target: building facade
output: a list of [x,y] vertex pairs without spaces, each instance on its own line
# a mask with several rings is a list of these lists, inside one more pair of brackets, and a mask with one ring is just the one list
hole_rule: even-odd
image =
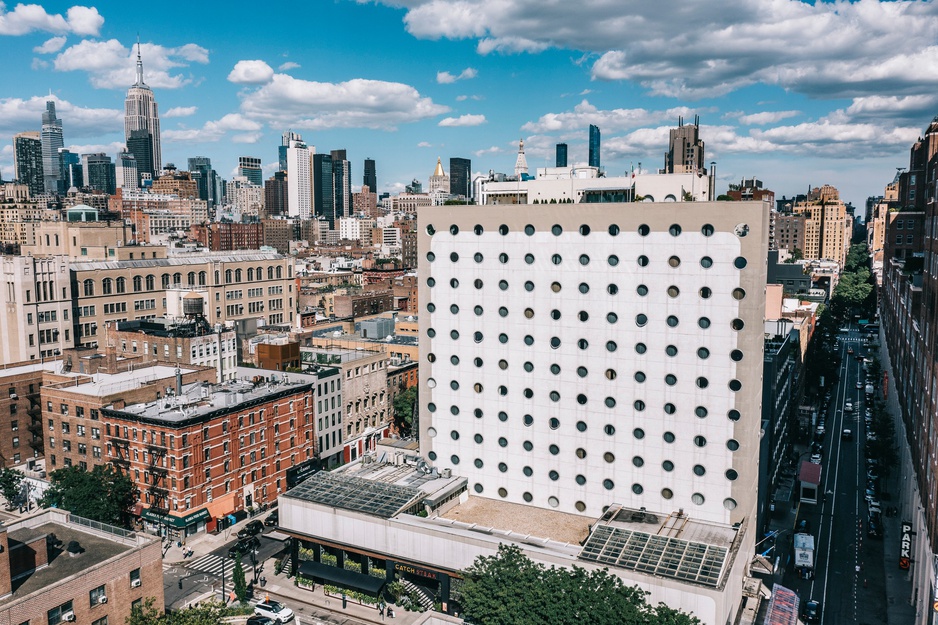
[[[143,76],[143,65],[138,41],[136,68],[136,79],[133,85],[129,88],[125,101],[124,129],[128,150],[134,153],[138,163],[138,171],[154,176],[162,167],[159,113],[158,106],[151,88],[145,84]],[[148,153],[137,153],[141,149],[148,149]],[[151,169],[144,169],[148,164]]]
[[14,158],[14,174],[17,182],[28,187],[29,197],[35,197],[43,193],[45,188],[44,177],[42,145],[39,131],[20,132],[13,136]]
[[45,193],[56,194],[63,194],[66,190],[61,182],[61,169],[59,159],[59,150],[64,148],[64,140],[61,120],[56,117],[55,101],[46,101],[46,110],[42,115],[41,143],[42,149],[44,184]]

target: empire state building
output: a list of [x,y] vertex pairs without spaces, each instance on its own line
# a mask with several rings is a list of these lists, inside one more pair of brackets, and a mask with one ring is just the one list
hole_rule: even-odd
[[161,170],[161,153],[158,108],[152,89],[143,81],[143,68],[139,40],[137,44],[136,81],[129,89],[125,101],[125,138],[128,152],[134,155],[139,174],[148,173],[153,177]]

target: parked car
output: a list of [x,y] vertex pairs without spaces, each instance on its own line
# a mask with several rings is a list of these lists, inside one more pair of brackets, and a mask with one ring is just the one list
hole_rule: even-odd
[[880,502],[876,497],[867,499],[867,502],[870,509],[871,514],[872,513],[874,508],[880,508]]
[[264,526],[259,520],[253,520],[248,523],[240,530],[237,533],[238,538],[241,539],[255,536],[263,532]]
[[294,618],[294,614],[291,609],[276,601],[264,601],[255,605],[254,614],[266,617],[280,623],[286,623]]
[[847,353],[850,355],[853,355],[854,351],[852,347],[848,347]]
[[264,523],[265,526],[277,526],[279,523],[279,515],[278,511],[274,511],[265,518]]
[[228,550],[228,557],[234,559],[239,555],[243,557],[246,554],[259,547],[261,542],[254,536],[240,540]]
[[276,621],[270,618],[263,616],[255,615],[249,617],[245,625],[276,625]]
[[811,599],[803,604],[802,613],[802,619],[806,622],[815,622],[820,620],[821,616],[821,604],[819,601]]
[[816,454],[812,454],[810,458],[810,462],[814,464],[821,464],[822,458],[821,454],[815,453]]
[[797,526],[797,533],[810,533],[811,527],[810,520],[806,519],[801,519]]
[[842,432],[842,440],[846,441],[850,441],[853,437],[852,430],[848,429],[844,429]]

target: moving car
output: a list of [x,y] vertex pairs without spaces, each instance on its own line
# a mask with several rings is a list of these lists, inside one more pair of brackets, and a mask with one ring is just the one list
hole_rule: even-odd
[[264,526],[259,520],[253,520],[248,523],[240,530],[236,533],[239,539],[247,538],[259,534],[263,532]]
[[854,351],[852,347],[848,347],[847,353],[850,355],[853,355],[854,353]]
[[265,518],[264,523],[265,526],[277,526],[279,522],[279,515],[278,511],[274,511]]
[[850,429],[844,429],[842,433],[842,440],[846,441],[850,441],[853,437],[852,432]]
[[228,557],[234,559],[239,555],[243,557],[246,554],[259,547],[260,543],[258,539],[252,536],[238,541],[236,544],[229,548]]
[[286,623],[294,618],[294,614],[291,609],[276,601],[264,601],[255,605],[254,614],[266,617],[280,623]]
[[862,382],[858,380],[856,383],[856,388],[858,389],[862,389],[864,386]]
[[845,412],[853,412],[854,409],[853,404],[851,401],[847,401],[845,404],[844,408]]
[[811,599],[803,604],[802,613],[802,619],[806,622],[815,622],[820,620],[821,616],[821,604],[819,601]]

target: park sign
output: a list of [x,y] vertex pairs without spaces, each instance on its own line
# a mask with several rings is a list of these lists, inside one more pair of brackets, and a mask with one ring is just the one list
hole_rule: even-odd
[[908,570],[911,564],[912,542],[912,524],[908,521],[901,522],[900,543],[900,549],[899,568],[903,570]]

